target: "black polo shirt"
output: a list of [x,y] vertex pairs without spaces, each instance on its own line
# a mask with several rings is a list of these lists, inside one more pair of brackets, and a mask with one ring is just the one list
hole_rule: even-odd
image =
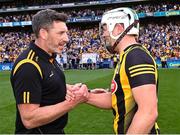
[[[14,93],[15,98],[16,100],[16,104],[40,104],[40,106],[54,105],[55,104],[61,102],[65,100],[66,90],[66,83],[64,74],[62,71],[60,66],[55,59],[55,55],[51,56],[43,50],[33,43],[31,43],[29,48],[22,53],[16,60],[11,73],[11,82]],[[65,126],[67,124],[68,114],[63,115],[63,116],[56,120],[46,125],[33,129],[26,129],[23,124],[20,115],[19,111],[17,108],[16,126],[15,133],[41,133],[39,132],[46,133],[61,133],[62,130]]]

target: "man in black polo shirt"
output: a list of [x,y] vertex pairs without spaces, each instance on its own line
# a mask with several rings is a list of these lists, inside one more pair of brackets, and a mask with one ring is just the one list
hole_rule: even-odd
[[[86,97],[84,96],[85,88],[84,84],[80,89],[80,93],[76,94],[75,101],[71,102],[65,100],[66,92],[66,83],[64,74],[60,67],[55,59],[55,53],[61,53],[65,44],[69,41],[67,33],[68,31],[66,24],[67,16],[64,14],[59,13],[53,10],[48,9],[40,11],[35,15],[33,16],[32,25],[33,30],[36,37],[35,41],[31,43],[29,48],[22,53],[17,59],[14,65],[13,69],[11,73],[11,82],[15,97],[16,101],[17,109],[16,124],[15,133],[19,134],[20,133],[26,134],[29,133],[36,133],[41,134],[50,133],[62,134],[64,133],[63,129],[67,123],[68,116],[68,112],[78,104],[85,101]],[[68,90],[72,87],[68,86]]]

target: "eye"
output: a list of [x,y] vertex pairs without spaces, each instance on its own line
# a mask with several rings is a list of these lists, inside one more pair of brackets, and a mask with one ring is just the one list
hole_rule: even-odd
[[58,34],[62,35],[66,32],[63,31],[60,31]]

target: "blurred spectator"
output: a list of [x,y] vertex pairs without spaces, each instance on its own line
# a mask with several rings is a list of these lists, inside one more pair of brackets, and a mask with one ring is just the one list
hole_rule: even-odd
[[0,51],[1,61],[4,62],[13,62],[22,51],[27,48],[26,44],[30,42],[33,37],[30,33],[13,32],[8,32],[10,33],[0,33]]
[[163,54],[163,53],[168,56],[166,57],[169,59],[176,59],[180,58],[180,24],[178,23],[174,23],[170,22],[167,24],[156,24],[154,23],[148,24],[143,27],[141,27],[139,40],[144,46],[148,48],[148,49],[152,54],[152,56],[156,59],[160,59],[161,54]]
[[[166,24],[154,24],[156,23],[145,24],[141,27],[140,32],[139,42],[149,49],[155,59],[160,59],[161,55],[162,54],[163,54],[167,55],[167,59],[180,59],[180,23],[174,23],[170,22]],[[93,26],[90,28],[85,28],[78,27],[74,28],[70,28],[69,33],[70,38],[70,42],[65,48],[64,54],[65,52],[67,53],[68,65],[71,68],[80,68],[82,64],[81,61],[81,57],[82,53],[98,53],[99,55],[99,62],[108,59],[112,58],[112,55],[107,52],[107,51],[101,44],[98,33],[99,33],[98,28],[98,26]],[[0,62],[13,62],[22,51],[28,47],[27,45],[33,38],[33,34],[32,34],[28,32],[11,32],[5,33],[1,32],[0,35]]]
[[[0,3],[0,8],[3,9],[19,7],[37,6],[44,7],[44,5],[47,9],[47,5],[53,5],[69,3],[83,3],[93,1],[102,1],[100,0],[30,0],[26,1],[22,0],[17,0],[19,1],[6,2]],[[175,4],[171,1],[168,1],[164,2],[145,4],[139,4],[136,6],[135,7],[133,6],[134,9],[140,12],[144,12],[142,11],[148,12],[161,11],[178,10],[180,9],[179,7],[180,7],[177,3]],[[101,0],[104,1],[106,0]]]
[[[161,2],[163,3],[148,4],[144,5],[140,4],[136,6],[131,7],[139,13],[143,12],[145,13],[161,11],[167,11],[176,10],[180,10],[180,4],[167,2]],[[63,12],[67,14],[69,18],[77,17],[75,18],[84,17],[91,17],[100,16],[107,10],[111,9],[111,7],[107,8],[108,7],[101,7],[101,9],[91,9],[87,8],[83,9],[78,9],[64,10],[60,10],[60,12]],[[33,14],[31,13],[20,13],[22,14],[17,13],[19,14],[9,15],[4,14],[0,16],[0,22],[10,22],[27,21],[31,21],[32,19]],[[58,4],[57,1],[50,1],[53,2],[57,2],[54,4]],[[119,7],[119,5],[114,5],[114,7]],[[48,4],[49,2],[45,3]]]

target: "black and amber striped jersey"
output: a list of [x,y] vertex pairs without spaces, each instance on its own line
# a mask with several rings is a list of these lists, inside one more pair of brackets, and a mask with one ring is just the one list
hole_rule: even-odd
[[[129,127],[134,115],[137,110],[137,105],[133,97],[132,92],[132,88],[146,84],[153,84],[158,85],[158,77],[156,64],[154,60],[147,50],[142,46],[137,44],[133,44],[125,49],[120,55],[120,60],[115,70],[111,85],[112,97],[112,104],[114,116],[115,116],[114,121],[114,130],[116,134],[125,134],[128,128]],[[157,123],[156,123],[152,130],[152,133],[155,133],[155,125],[158,132],[158,127]]]
[[[65,77],[56,60],[55,61],[55,56],[51,56],[48,54],[43,50],[33,43],[31,43],[29,48],[22,53],[16,60],[11,73],[11,82],[14,94],[16,100],[16,104],[40,104],[41,107],[55,104],[61,102],[65,100],[66,90],[66,86]],[[42,133],[60,133],[59,131],[64,128],[67,122],[67,114],[64,115],[58,119],[46,125],[33,129],[26,129],[23,124],[20,115],[19,111],[17,108],[16,126],[15,133],[17,134],[21,133],[25,134],[30,133],[40,133],[39,130]]]

